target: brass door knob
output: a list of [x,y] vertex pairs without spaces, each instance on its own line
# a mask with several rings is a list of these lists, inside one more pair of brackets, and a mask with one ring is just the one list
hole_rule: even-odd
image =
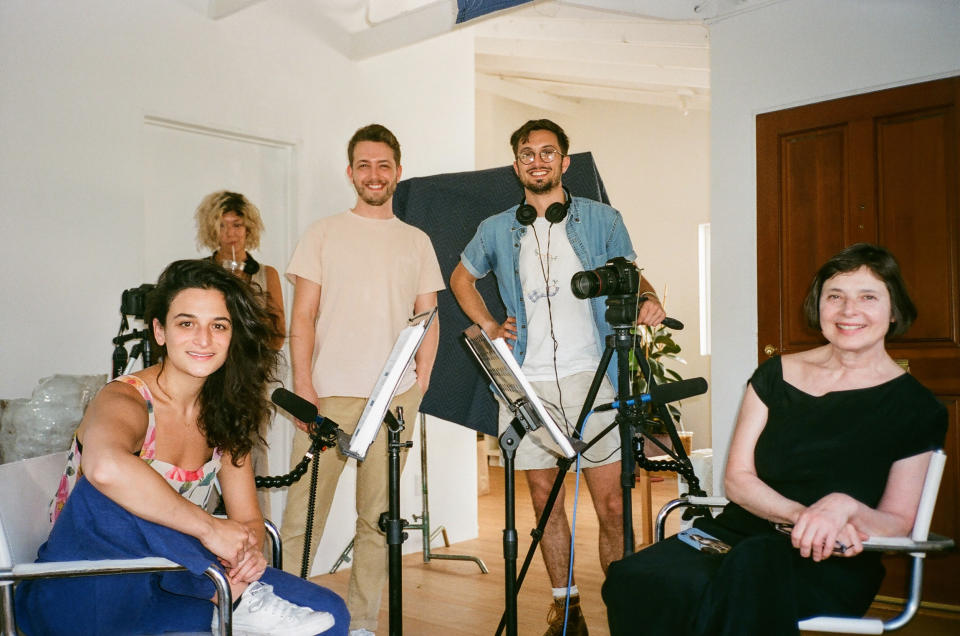
[[768,344],[763,349],[764,353],[768,356],[772,356],[777,353],[777,349],[775,346]]

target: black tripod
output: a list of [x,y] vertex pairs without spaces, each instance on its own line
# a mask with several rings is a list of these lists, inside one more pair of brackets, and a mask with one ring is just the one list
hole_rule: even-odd
[[[666,427],[674,449],[668,448],[647,432],[647,419],[637,403],[648,400],[655,391],[656,384],[642,351],[636,345],[636,338],[632,332],[639,300],[636,295],[612,295],[607,298],[606,320],[611,323],[614,333],[606,337],[605,348],[576,423],[575,438],[581,438],[583,426],[591,410],[614,353],[617,352],[617,394],[620,399],[614,403],[618,413],[613,423],[595,436],[581,451],[588,449],[616,426],[619,430],[622,449],[628,449],[632,452],[621,452],[621,480],[623,512],[624,557],[634,552],[634,537],[632,519],[632,490],[634,486],[636,468],[674,471],[686,478],[692,495],[705,496],[678,435],[665,401],[652,404]],[[567,472],[574,460],[563,457],[558,460],[558,473],[537,525],[531,532],[532,540],[519,575],[514,583],[516,552],[516,534],[512,535],[513,571],[507,563],[507,587],[514,590],[513,598],[508,594],[506,609],[495,634],[501,635],[506,624],[510,636],[516,635],[516,598],[543,534]],[[626,398],[630,393],[629,355],[632,351],[648,384],[648,395],[633,399]],[[643,455],[644,437],[648,438],[673,459],[666,461],[650,461]],[[510,428],[500,437],[505,459],[505,481],[512,480],[512,455],[507,461],[507,450],[504,446],[504,437],[512,432]],[[508,528],[513,519],[512,500],[507,499]],[[682,324],[672,319],[670,327],[681,329]],[[505,529],[504,550],[506,559],[508,545]],[[704,388],[689,395],[702,393]],[[520,426],[519,437],[524,435]]]

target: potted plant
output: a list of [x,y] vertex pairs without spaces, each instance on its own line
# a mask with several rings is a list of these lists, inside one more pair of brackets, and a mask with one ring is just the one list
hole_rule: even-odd
[[[636,326],[636,332],[639,342],[637,349],[641,351],[648,361],[651,375],[657,385],[683,380],[682,376],[673,369],[666,366],[665,362],[670,361],[682,364],[687,364],[679,355],[681,348],[674,340],[671,332],[663,324],[656,327],[646,326]],[[653,410],[650,403],[644,403],[641,407],[641,411],[647,422],[646,432],[655,437],[666,445],[671,446],[666,424],[657,412]],[[631,369],[634,375],[633,393],[648,393],[648,383],[641,370],[635,355],[631,353]],[[681,421],[681,411],[678,403],[670,403],[666,406],[679,432],[684,430]],[[647,455],[661,455],[661,449],[649,443],[645,449]]]

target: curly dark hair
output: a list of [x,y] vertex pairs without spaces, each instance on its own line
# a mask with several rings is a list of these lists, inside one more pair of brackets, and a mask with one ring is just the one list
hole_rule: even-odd
[[[278,335],[273,325],[272,315],[266,308],[258,292],[245,282],[209,260],[180,260],[170,264],[159,277],[156,288],[148,294],[144,321],[150,326],[156,317],[164,325],[173,300],[180,291],[193,288],[218,290],[223,293],[232,324],[232,334],[226,359],[223,365],[206,379],[200,394],[199,426],[209,445],[231,453],[234,465],[252,449],[254,434],[262,439],[259,426],[273,413],[273,406],[267,396],[268,384],[275,381],[279,355],[269,344]],[[158,345],[150,328],[152,344],[160,354],[161,364],[166,356],[166,347]]]
[[812,281],[803,303],[803,311],[808,325],[813,329],[820,330],[819,304],[823,286],[829,279],[838,274],[854,272],[865,266],[878,278],[884,282],[890,296],[893,321],[888,328],[887,337],[895,337],[905,333],[917,317],[917,310],[908,293],[898,264],[892,253],[883,247],[867,243],[856,243],[845,248],[828,260],[818,271]]

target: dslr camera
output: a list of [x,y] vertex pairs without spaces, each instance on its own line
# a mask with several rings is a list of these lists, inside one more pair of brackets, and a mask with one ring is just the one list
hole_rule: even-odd
[[618,325],[632,325],[636,322],[640,277],[640,271],[634,263],[623,257],[615,257],[602,266],[593,270],[584,271],[574,274],[571,280],[572,292],[579,300],[607,295],[605,319],[608,323]]
[[143,319],[145,311],[148,294],[157,286],[153,284],[143,284],[138,287],[124,290],[121,297],[121,306],[120,310],[122,315],[131,315],[138,319]]
[[574,274],[571,280],[572,293],[579,299],[584,299],[607,295],[636,295],[639,289],[640,272],[634,263],[622,257],[615,257],[599,268]]

